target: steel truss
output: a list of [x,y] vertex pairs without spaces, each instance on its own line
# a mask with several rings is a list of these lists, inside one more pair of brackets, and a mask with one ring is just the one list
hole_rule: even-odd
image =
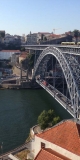
[[[78,62],[74,55],[71,55],[67,53],[66,54],[64,53],[59,49],[55,47],[51,46],[52,47],[48,47],[42,51],[42,52],[37,60],[37,61],[34,67],[33,80],[35,77],[35,76],[41,72],[45,71],[46,69],[46,65],[50,58],[50,55],[53,55],[57,60],[59,64],[60,65],[64,75],[66,81],[70,96],[72,105],[74,109],[74,118],[79,118],[80,104],[80,95],[79,97],[80,91],[80,67]],[[44,62],[43,64],[43,60],[44,58]]]

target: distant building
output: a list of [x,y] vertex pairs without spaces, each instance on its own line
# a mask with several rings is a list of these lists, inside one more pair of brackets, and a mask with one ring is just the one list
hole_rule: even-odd
[[1,50],[0,53],[0,60],[9,60],[12,56],[12,55],[16,53],[20,53],[20,51],[18,50]]
[[33,45],[37,44],[37,33],[33,33],[32,35],[31,33],[27,35],[27,43],[28,45],[35,44]]
[[41,39],[41,35],[43,35],[47,37],[47,36],[51,34],[47,32],[43,32],[33,33],[33,35],[30,31],[30,34],[27,35],[27,44],[30,45],[34,44],[35,45],[39,43]]
[[55,37],[47,40],[48,41],[41,41],[40,44],[61,44],[61,42],[72,42],[72,35],[60,35],[59,37],[59,35]]
[[[53,159],[64,160],[80,160],[80,123],[76,121],[72,120],[65,120],[50,128],[48,129],[43,131],[40,133],[34,135],[34,138],[32,142],[31,143],[31,155],[34,159],[35,160],[43,160],[50,159],[55,160]],[[30,155],[29,153],[28,157],[28,159]]]
[[14,45],[20,45],[21,43],[21,36],[15,35],[14,36],[9,34],[5,34],[5,38],[4,41],[5,45],[14,44],[12,45],[16,44]]
[[7,45],[14,42],[14,36],[10,35],[11,34],[6,34],[5,37],[4,43]]
[[13,54],[12,53],[11,60],[12,65],[17,65],[15,64],[19,63],[19,57],[21,53],[20,51],[18,52],[17,52]]
[[50,40],[56,38],[60,38],[61,36],[62,35],[51,34],[47,36],[47,40]]
[[21,53],[19,57],[19,63],[27,58],[28,54],[27,52],[21,52]]

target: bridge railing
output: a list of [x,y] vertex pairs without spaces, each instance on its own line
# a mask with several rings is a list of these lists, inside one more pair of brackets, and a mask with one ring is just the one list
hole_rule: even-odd
[[49,84],[50,85],[45,85],[43,84],[43,80],[39,79],[41,80],[36,80],[37,83],[41,86],[54,98],[59,102],[60,105],[61,103],[61,107],[62,106],[74,117],[73,105],[72,107],[70,100],[59,91],[55,88]]

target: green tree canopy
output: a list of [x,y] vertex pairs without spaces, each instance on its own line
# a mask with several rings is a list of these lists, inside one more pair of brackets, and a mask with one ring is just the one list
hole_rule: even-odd
[[44,37],[44,41],[47,41],[47,39],[45,35]]
[[50,126],[54,125],[60,121],[60,117],[56,116],[54,110],[50,110],[46,111],[44,110],[39,116],[37,122],[38,120],[38,123],[41,127],[41,129],[44,129]]
[[4,38],[5,36],[5,31],[0,31],[0,38]]
[[21,47],[20,51],[21,49],[21,51],[25,51],[25,47]]
[[77,44],[77,39],[79,35],[79,30],[76,30],[76,28],[73,32],[74,36],[76,38],[76,42]]
[[42,42],[44,38],[44,34],[41,34],[41,40]]

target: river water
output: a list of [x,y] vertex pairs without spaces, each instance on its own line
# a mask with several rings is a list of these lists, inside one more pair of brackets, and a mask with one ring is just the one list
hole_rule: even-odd
[[[61,106],[44,90],[42,89],[33,90],[29,89],[30,90],[0,90],[0,147],[2,142],[3,142],[3,152],[6,152],[15,148],[24,143],[27,138],[29,134],[30,129],[33,125],[37,124],[37,119],[40,113],[44,110],[54,109],[57,115],[58,115],[62,118],[60,119],[66,119],[71,118],[71,115]],[[2,152],[0,148],[0,155],[1,153]]]

